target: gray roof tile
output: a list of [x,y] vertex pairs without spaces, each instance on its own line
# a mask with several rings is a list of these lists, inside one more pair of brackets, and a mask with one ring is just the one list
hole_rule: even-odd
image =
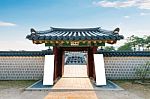
[[115,31],[110,31],[102,29],[99,27],[97,28],[88,28],[78,29],[74,29],[58,28],[52,28],[49,30],[41,31],[37,31],[33,29],[31,29],[31,34],[26,36],[27,39],[32,40],[111,40],[109,39],[115,40],[119,40],[124,38],[123,35],[120,35],[113,32]]

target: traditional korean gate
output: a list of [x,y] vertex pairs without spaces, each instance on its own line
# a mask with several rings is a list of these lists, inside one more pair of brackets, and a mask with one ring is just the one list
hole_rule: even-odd
[[[116,40],[120,40],[124,38],[122,35],[119,35],[119,28],[117,28],[114,30],[113,31],[101,29],[101,27],[93,28],[72,29],[64,28],[54,28],[52,26],[50,30],[42,31],[37,31],[32,28],[31,30],[31,34],[26,37],[27,38],[33,42],[35,44],[45,44],[45,46],[53,47],[54,59],[54,77],[53,77],[55,82],[58,78],[62,77],[64,69],[64,51],[87,51],[88,53],[88,58],[87,71],[88,77],[93,79],[96,80],[95,71],[95,66],[97,67],[97,65],[95,65],[94,67],[94,57],[93,55],[96,51],[99,46],[105,46],[105,43],[112,44],[114,44],[118,41]],[[98,58],[100,57],[94,56]],[[96,72],[97,74],[97,71]]]

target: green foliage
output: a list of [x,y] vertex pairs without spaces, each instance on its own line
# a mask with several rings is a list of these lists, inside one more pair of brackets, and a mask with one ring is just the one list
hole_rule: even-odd
[[118,50],[119,51],[133,51],[132,48],[131,44],[129,43],[125,43],[124,45],[119,47]]
[[124,45],[119,47],[118,49],[119,51],[122,50],[128,50],[130,51],[135,50],[133,51],[137,50],[140,51],[142,48],[144,52],[145,50],[148,51],[149,51],[150,45],[150,36],[140,37],[132,35],[131,37],[128,37],[128,42],[124,44]]
[[[0,91],[2,89],[15,88],[26,88],[26,87],[31,85],[32,84],[36,82],[35,80],[19,80],[17,81],[13,80],[7,81],[9,80],[5,81],[0,81]],[[1,99],[1,98],[0,97],[0,99]]]
[[106,46],[104,50],[109,51],[115,51],[115,48],[112,46]]
[[136,69],[136,72],[135,72],[138,77],[143,81],[141,82],[145,82],[146,76],[150,74],[150,62],[146,62],[146,64],[142,65],[144,64],[140,65],[143,67],[139,69]]
[[150,49],[149,50],[150,47],[150,36],[145,36],[145,39],[146,47],[149,51]]

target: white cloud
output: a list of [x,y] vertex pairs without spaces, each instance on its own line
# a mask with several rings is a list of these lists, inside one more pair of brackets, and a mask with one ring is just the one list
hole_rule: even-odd
[[131,17],[129,16],[124,16],[124,18],[128,19],[129,18]]
[[150,15],[150,13],[140,13],[140,16],[145,16]]
[[150,9],[150,0],[123,0],[125,1],[121,0],[123,1],[118,0],[114,1],[107,0],[103,0],[98,2],[94,2],[92,3],[98,6],[105,7],[123,8],[128,7],[136,7],[140,9]]
[[136,5],[141,9],[150,9],[150,0],[140,0],[142,1],[139,0],[139,3]]
[[0,26],[15,26],[17,25],[13,23],[0,21]]

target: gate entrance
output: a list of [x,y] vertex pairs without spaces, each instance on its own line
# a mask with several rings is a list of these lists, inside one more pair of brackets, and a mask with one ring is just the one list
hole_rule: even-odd
[[[123,35],[119,35],[119,28],[116,28],[116,29],[112,31],[101,29],[100,27],[94,28],[73,29],[59,28],[53,28],[52,26],[50,30],[42,31],[37,31],[32,28],[31,30],[31,34],[26,37],[27,38],[33,42],[35,44],[40,44],[44,43],[46,45],[44,46],[53,47],[53,55],[49,57],[47,56],[46,64],[47,69],[45,69],[47,73],[46,76],[47,80],[48,78],[52,79],[49,81],[52,83],[54,83],[50,81],[56,81],[63,76],[64,72],[64,63],[65,59],[64,56],[65,51],[86,51],[87,53],[87,76],[95,81],[97,81],[101,82],[101,78],[104,80],[106,80],[105,75],[104,63],[103,59],[103,55],[94,55],[96,52],[98,47],[101,46],[105,46],[105,43],[111,44],[115,44],[117,41],[118,40],[123,39]],[[50,63],[49,63],[48,59],[51,59],[52,64]],[[101,59],[100,63],[96,61],[98,61],[98,59]],[[48,74],[48,70],[52,72]],[[104,76],[100,78],[99,76]],[[54,70],[49,70],[49,69],[53,69]],[[96,59],[93,58],[95,57]]]
[[65,59],[64,63],[65,61],[64,68],[64,72],[62,77],[69,78],[74,78],[72,77],[77,78],[83,78],[88,77],[87,74],[87,63],[86,65],[87,59],[87,53],[86,51],[82,52],[84,51],[80,52],[80,51],[77,52],[65,51]]
[[54,80],[56,80],[61,77],[63,76],[64,72],[65,59],[64,56],[65,58],[64,54],[65,56],[65,51],[73,51],[71,52],[76,51],[74,52],[81,51],[86,51],[87,53],[87,76],[92,79],[95,79],[95,72],[94,61],[93,54],[96,53],[97,47],[54,47],[55,62],[53,63],[55,63],[54,68]]

